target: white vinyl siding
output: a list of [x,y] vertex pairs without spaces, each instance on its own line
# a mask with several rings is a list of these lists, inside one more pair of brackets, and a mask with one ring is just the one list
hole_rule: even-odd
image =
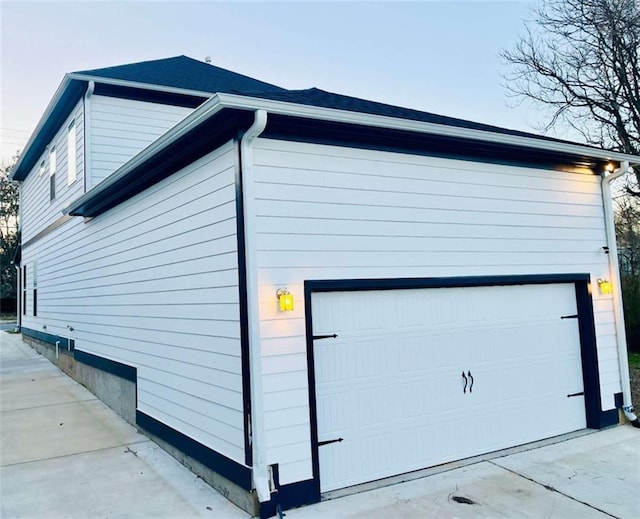
[[99,183],[191,112],[190,108],[94,95],[90,103],[91,161],[90,188]]
[[244,463],[244,442],[236,227],[234,146],[229,143],[120,205],[89,221],[75,218],[23,251],[24,262],[38,258],[38,322],[27,316],[23,323],[24,327],[40,330],[45,323],[49,333],[67,336],[70,324],[77,349],[136,367],[138,378],[138,409],[203,444],[240,463]]
[[[599,177],[592,175],[328,146],[258,139],[254,153],[256,185],[257,244],[267,437],[269,463],[280,463],[280,477],[283,484],[311,477],[307,372],[303,286],[304,280],[366,278],[441,277],[577,273],[590,273],[593,279],[608,277],[608,259],[602,248],[606,243]],[[593,292],[603,410],[614,408],[613,394],[620,391],[611,297]],[[277,312],[276,289],[286,286],[296,298],[295,312]]]
[[[70,161],[75,162],[78,175],[84,175],[83,118],[83,105],[80,101],[74,108],[69,116],[62,124],[38,163],[48,165],[49,169],[49,175],[42,174],[47,170],[40,165],[34,167],[22,184],[21,195],[21,218],[22,240],[23,244],[43,230],[62,216],[62,210],[71,202],[83,194],[81,181],[69,186],[67,184],[67,172],[69,161],[67,142],[68,128],[73,120],[77,128],[75,148]],[[50,201],[51,181],[54,181],[55,199]],[[55,149],[54,154],[49,152]]]

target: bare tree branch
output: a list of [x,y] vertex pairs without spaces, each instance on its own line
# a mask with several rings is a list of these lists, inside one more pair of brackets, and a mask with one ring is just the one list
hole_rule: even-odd
[[[639,67],[640,41],[640,3],[636,0],[542,0],[533,11],[533,21],[525,23],[525,34],[511,50],[503,50],[502,56],[510,68],[505,77],[508,94],[520,100],[527,100],[547,109],[548,116],[542,129],[546,132],[554,128],[571,128],[580,134],[587,143],[632,154],[640,154],[640,72]],[[634,180],[627,186],[628,193],[640,196],[640,168],[636,169]]]

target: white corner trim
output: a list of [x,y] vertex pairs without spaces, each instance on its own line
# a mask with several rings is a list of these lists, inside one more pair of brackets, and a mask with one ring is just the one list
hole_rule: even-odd
[[610,279],[613,290],[613,301],[619,370],[623,400],[623,411],[630,421],[638,420],[634,413],[631,393],[626,336],[620,278],[614,218],[611,196],[611,183],[626,173],[630,168],[629,162],[623,162],[620,168],[608,175],[603,173],[601,183],[605,222],[605,226],[608,250],[609,270]]
[[252,474],[259,501],[265,502],[270,500],[269,472],[266,460],[266,437],[264,421],[264,399],[262,379],[262,355],[260,331],[259,298],[255,239],[256,227],[256,218],[254,209],[255,195],[253,157],[253,143],[266,127],[268,114],[263,110],[256,110],[253,124],[245,133],[240,142],[240,160],[243,206],[246,277],[246,290],[248,317],[248,343],[250,359],[251,423],[253,464]]

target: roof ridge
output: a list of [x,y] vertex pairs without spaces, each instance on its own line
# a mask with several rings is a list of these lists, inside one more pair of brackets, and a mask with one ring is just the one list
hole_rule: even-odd
[[187,59],[191,61],[199,61],[186,55],[182,54],[180,55],[172,56],[164,58],[158,58],[139,61],[135,62],[94,68],[78,71],[71,72],[74,74],[83,74],[89,72],[111,69],[133,66],[147,64],[155,62],[165,62],[170,60],[174,60],[179,58],[183,58]]

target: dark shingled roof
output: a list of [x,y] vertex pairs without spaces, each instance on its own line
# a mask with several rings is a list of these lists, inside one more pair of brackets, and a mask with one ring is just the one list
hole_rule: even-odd
[[531,133],[503,128],[471,121],[387,104],[334,93],[315,88],[301,90],[282,90],[274,92],[261,92],[245,93],[245,95],[273,100],[334,109],[384,116],[403,119],[485,131],[496,133],[574,144],[575,143],[558,139]]
[[74,72],[80,74],[157,85],[214,93],[218,92],[227,93],[245,93],[250,91],[269,92],[286,92],[283,88],[196,60],[183,55],[174,57],[98,69]]
[[[231,93],[312,106],[337,109],[465,128],[475,129],[505,134],[546,139],[534,134],[492,126],[461,119],[381,103],[334,93],[315,88],[300,90],[289,90],[199,61],[185,56],[169,58],[78,72],[80,74],[209,92]],[[550,140],[558,140],[546,137]]]
[[227,93],[285,102],[389,117],[503,134],[549,141],[574,144],[567,141],[436,114],[333,93],[314,88],[302,90],[290,90],[202,62],[183,55],[169,58],[76,72],[71,78],[61,95],[35,135],[31,144],[24,152],[12,174],[14,179],[23,180],[32,168],[50,140],[85,91],[87,81],[93,76],[98,84],[101,78],[112,79],[210,93]]

